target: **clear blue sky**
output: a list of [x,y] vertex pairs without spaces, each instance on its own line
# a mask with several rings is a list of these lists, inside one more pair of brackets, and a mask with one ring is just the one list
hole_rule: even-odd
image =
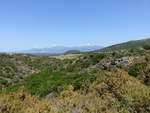
[[3,51],[15,49],[25,49],[38,47],[38,48],[54,46],[55,45],[62,45],[69,46],[90,44],[99,45],[105,46],[113,44],[130,40],[134,40],[139,39],[150,37],[150,0],[0,0],[0,51]]

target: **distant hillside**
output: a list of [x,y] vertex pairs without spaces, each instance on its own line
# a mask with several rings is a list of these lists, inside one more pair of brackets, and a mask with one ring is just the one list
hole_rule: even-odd
[[144,46],[145,45],[150,45],[150,38],[146,38],[148,39],[139,40],[131,41],[119,44],[110,46],[102,49],[99,51],[109,51],[107,52],[112,51],[122,50],[129,49],[140,48]]
[[68,51],[72,50],[76,50],[82,52],[87,52],[97,50],[102,48],[102,46],[76,46],[72,47],[58,46],[54,46],[56,47],[44,48],[40,48],[27,50],[17,51],[17,53],[22,53],[37,54],[63,54]]
[[80,51],[76,50],[70,50],[66,52],[64,53],[66,54],[80,54]]

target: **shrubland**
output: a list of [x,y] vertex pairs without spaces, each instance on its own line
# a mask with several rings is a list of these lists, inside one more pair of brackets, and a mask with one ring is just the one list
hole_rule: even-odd
[[[59,57],[44,56],[13,54],[14,55],[4,54],[0,56],[1,60],[0,67],[3,71],[1,72],[0,81],[1,86],[3,87],[0,92],[0,111],[3,113],[150,113],[150,66],[149,61],[150,51],[147,49],[137,49],[133,49],[109,52],[99,52],[99,51],[81,54],[74,57],[68,58],[68,53],[67,56],[63,55],[63,59]],[[15,77],[18,79],[17,81],[13,81]],[[20,66],[24,66],[27,68],[20,68]],[[16,77],[23,77],[20,79]],[[26,76],[24,76],[23,71]]]

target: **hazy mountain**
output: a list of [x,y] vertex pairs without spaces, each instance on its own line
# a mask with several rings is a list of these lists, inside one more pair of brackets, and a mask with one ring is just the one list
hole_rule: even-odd
[[76,50],[82,52],[87,52],[97,50],[103,48],[102,46],[97,46],[93,45],[95,46],[78,46],[70,47],[62,46],[58,46],[47,48],[39,48],[27,50],[18,51],[15,53],[22,53],[37,54],[62,54],[68,51],[72,50]]
[[113,51],[122,50],[129,49],[140,48],[144,46],[145,45],[150,45],[150,38],[146,38],[148,39],[138,40],[129,41],[124,43],[113,45],[102,49],[99,51]]

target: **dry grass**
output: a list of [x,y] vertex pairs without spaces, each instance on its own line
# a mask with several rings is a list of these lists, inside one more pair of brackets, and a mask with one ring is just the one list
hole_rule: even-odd
[[62,55],[50,56],[50,58],[54,58],[62,60],[67,59],[72,59],[77,58],[83,55],[81,54],[65,54],[67,55]]
[[1,113],[46,113],[44,112],[48,113],[48,112],[50,109],[50,103],[45,100],[43,100],[41,101],[36,98],[36,97],[22,93],[17,93],[17,94],[1,95],[0,96],[0,109]]

